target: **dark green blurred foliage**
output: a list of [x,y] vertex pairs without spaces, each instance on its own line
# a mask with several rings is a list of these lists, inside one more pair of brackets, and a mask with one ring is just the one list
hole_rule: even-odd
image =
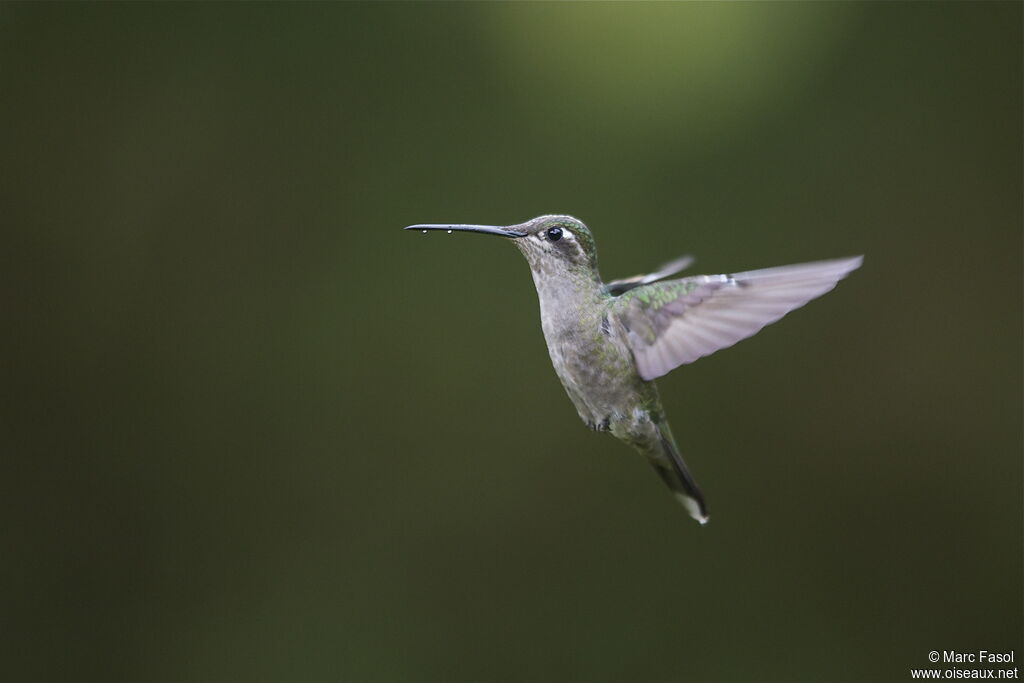
[[[9,681],[901,681],[935,649],[1022,649],[1021,266],[1021,4],[89,4],[0,4],[0,100],[3,356],[3,668]],[[485,238],[401,233],[410,222],[517,222],[548,211],[576,214],[595,231],[606,277],[629,275],[686,252],[698,255],[697,272],[721,272],[863,253],[866,265],[835,291],[750,340],[676,372],[659,382],[675,432],[708,496],[713,520],[706,529],[691,522],[635,453],[581,425],[549,366],[528,269],[512,246]]]

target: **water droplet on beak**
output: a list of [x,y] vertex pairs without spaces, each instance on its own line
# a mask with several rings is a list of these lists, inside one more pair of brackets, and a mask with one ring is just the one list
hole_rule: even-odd
[[422,230],[422,234],[426,235],[428,231],[426,230]]
[[453,231],[449,229],[448,231],[447,229],[447,233],[449,234],[452,234]]

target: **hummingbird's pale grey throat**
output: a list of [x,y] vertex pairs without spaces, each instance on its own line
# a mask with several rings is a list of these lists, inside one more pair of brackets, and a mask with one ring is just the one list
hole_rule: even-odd
[[593,430],[608,431],[643,454],[694,519],[703,524],[709,520],[707,505],[673,438],[653,380],[675,368],[732,345],[835,287],[836,283],[862,264],[861,256],[720,275],[704,275],[664,280],[688,267],[693,260],[686,256],[664,265],[654,273],[603,283],[598,273],[596,247],[590,231],[580,220],[564,215],[544,215],[518,225],[424,224],[408,226],[405,230],[475,232],[511,238],[529,262],[539,299],[542,327],[554,369],[583,421]]

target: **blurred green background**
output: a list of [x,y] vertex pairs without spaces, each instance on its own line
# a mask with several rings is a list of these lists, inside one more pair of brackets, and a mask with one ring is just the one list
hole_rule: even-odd
[[[905,681],[932,649],[1022,650],[1021,212],[1022,5],[1017,2],[885,4],[0,4],[0,22],[4,351],[2,667],[11,681]],[[614,439],[585,430],[549,366],[528,267],[511,245],[482,237],[408,234],[399,229],[413,222],[513,223],[550,212],[576,214],[596,233],[605,278],[635,274],[685,252],[699,257],[694,272],[726,272],[864,252],[866,265],[829,295],[744,343],[677,371],[658,382],[677,437],[709,499],[713,523],[697,527],[639,457]]]

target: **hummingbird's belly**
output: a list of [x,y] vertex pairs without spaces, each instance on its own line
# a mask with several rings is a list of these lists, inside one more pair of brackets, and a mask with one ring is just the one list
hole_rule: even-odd
[[584,422],[596,429],[609,429],[611,424],[631,415],[634,409],[646,403],[647,383],[640,378],[631,353],[624,341],[599,331],[597,335],[568,333],[548,335],[545,329],[551,359],[558,376]]

